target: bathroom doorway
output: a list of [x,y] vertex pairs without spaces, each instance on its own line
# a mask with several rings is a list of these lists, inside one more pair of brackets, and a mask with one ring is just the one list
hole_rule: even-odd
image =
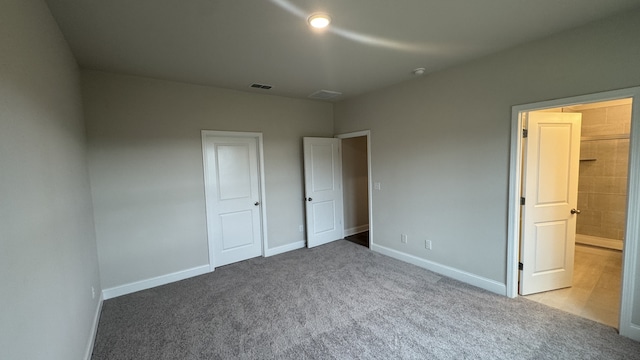
[[540,110],[542,112],[572,113],[581,115],[581,127],[577,206],[579,214],[576,218],[575,245],[573,279],[571,287],[528,295],[528,299],[567,311],[613,327],[618,327],[621,281],[623,244],[625,235],[629,154],[629,143],[632,113],[632,98],[621,99]]
[[[527,268],[526,264],[519,264],[523,252],[520,242],[523,227],[521,221],[526,222],[522,215],[521,195],[524,187],[522,173],[524,166],[523,144],[526,140],[523,133],[526,128],[525,115],[533,111],[630,98],[632,102],[632,115],[629,145],[629,154],[626,215],[622,256],[622,273],[618,331],[621,335],[640,341],[640,318],[636,305],[640,287],[637,280],[640,260],[640,154],[637,149],[640,143],[640,86],[573,97],[512,106],[512,123],[510,161],[508,228],[507,257],[507,297],[518,297],[522,268]],[[575,206],[572,210],[577,210],[577,196]],[[566,253],[574,255],[574,251]],[[535,262],[528,262],[536,266]],[[574,144],[580,141],[575,139]]]

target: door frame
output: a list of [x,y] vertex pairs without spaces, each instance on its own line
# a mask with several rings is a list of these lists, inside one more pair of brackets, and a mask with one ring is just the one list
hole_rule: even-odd
[[[342,139],[360,137],[366,137],[367,143],[367,172],[368,180],[367,178],[368,188],[368,211],[369,233],[369,250],[374,242],[373,221],[373,186],[372,182],[371,149],[371,130],[364,130],[360,131],[338,134],[333,137]],[[345,222],[343,218],[343,227]]]
[[506,282],[507,296],[513,298],[518,296],[518,267],[520,247],[520,203],[523,160],[522,143],[522,135],[523,125],[520,119],[520,113],[524,112],[588,103],[627,98],[633,98],[630,140],[627,204],[627,216],[624,247],[623,252],[623,261],[619,331],[621,335],[640,340],[640,324],[632,324],[633,308],[633,297],[639,284],[636,278],[636,270],[638,266],[638,251],[640,231],[640,87],[629,88],[527,104],[512,106],[509,188],[508,211],[508,232]]
[[257,144],[258,178],[259,195],[261,204],[260,209],[261,241],[261,256],[265,257],[265,250],[268,246],[266,207],[265,184],[264,164],[263,135],[261,132],[237,132],[229,131],[201,130],[201,134],[203,165],[203,172],[205,200],[205,220],[208,250],[209,270],[214,272],[215,266],[215,260],[213,252],[214,246],[213,241],[212,230],[209,223],[209,212],[207,212],[209,192],[212,190],[207,190],[208,163],[206,153],[206,143],[205,138],[208,136],[237,138],[239,137],[257,139]]

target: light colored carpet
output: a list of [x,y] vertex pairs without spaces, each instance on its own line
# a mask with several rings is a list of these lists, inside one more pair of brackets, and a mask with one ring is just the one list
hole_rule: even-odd
[[338,241],[312,249],[302,249],[268,258],[258,258],[218,268],[215,272],[175,283],[109,300],[104,303],[92,359],[460,359],[640,359],[640,344],[617,334],[615,329],[523,298],[511,299],[496,295],[376,253],[348,241]]

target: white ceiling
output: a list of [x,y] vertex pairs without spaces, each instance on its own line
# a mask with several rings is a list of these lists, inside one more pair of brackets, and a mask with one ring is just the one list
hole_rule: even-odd
[[[640,6],[640,0],[46,0],[81,67],[261,93],[303,98],[320,89],[343,92],[338,100],[410,79],[413,68],[426,67],[428,73],[623,11]],[[330,30],[320,33],[311,30],[306,22],[307,15],[318,11],[328,12],[333,20]],[[271,90],[250,89],[253,82],[273,85]]]

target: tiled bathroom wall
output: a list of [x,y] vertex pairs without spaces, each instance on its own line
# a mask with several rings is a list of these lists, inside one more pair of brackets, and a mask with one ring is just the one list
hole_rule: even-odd
[[626,214],[627,180],[630,124],[631,120],[631,104],[621,105],[573,111],[582,113],[582,129],[581,154],[578,196],[578,207],[582,212],[577,219],[577,233],[581,234],[609,239],[623,240]]

